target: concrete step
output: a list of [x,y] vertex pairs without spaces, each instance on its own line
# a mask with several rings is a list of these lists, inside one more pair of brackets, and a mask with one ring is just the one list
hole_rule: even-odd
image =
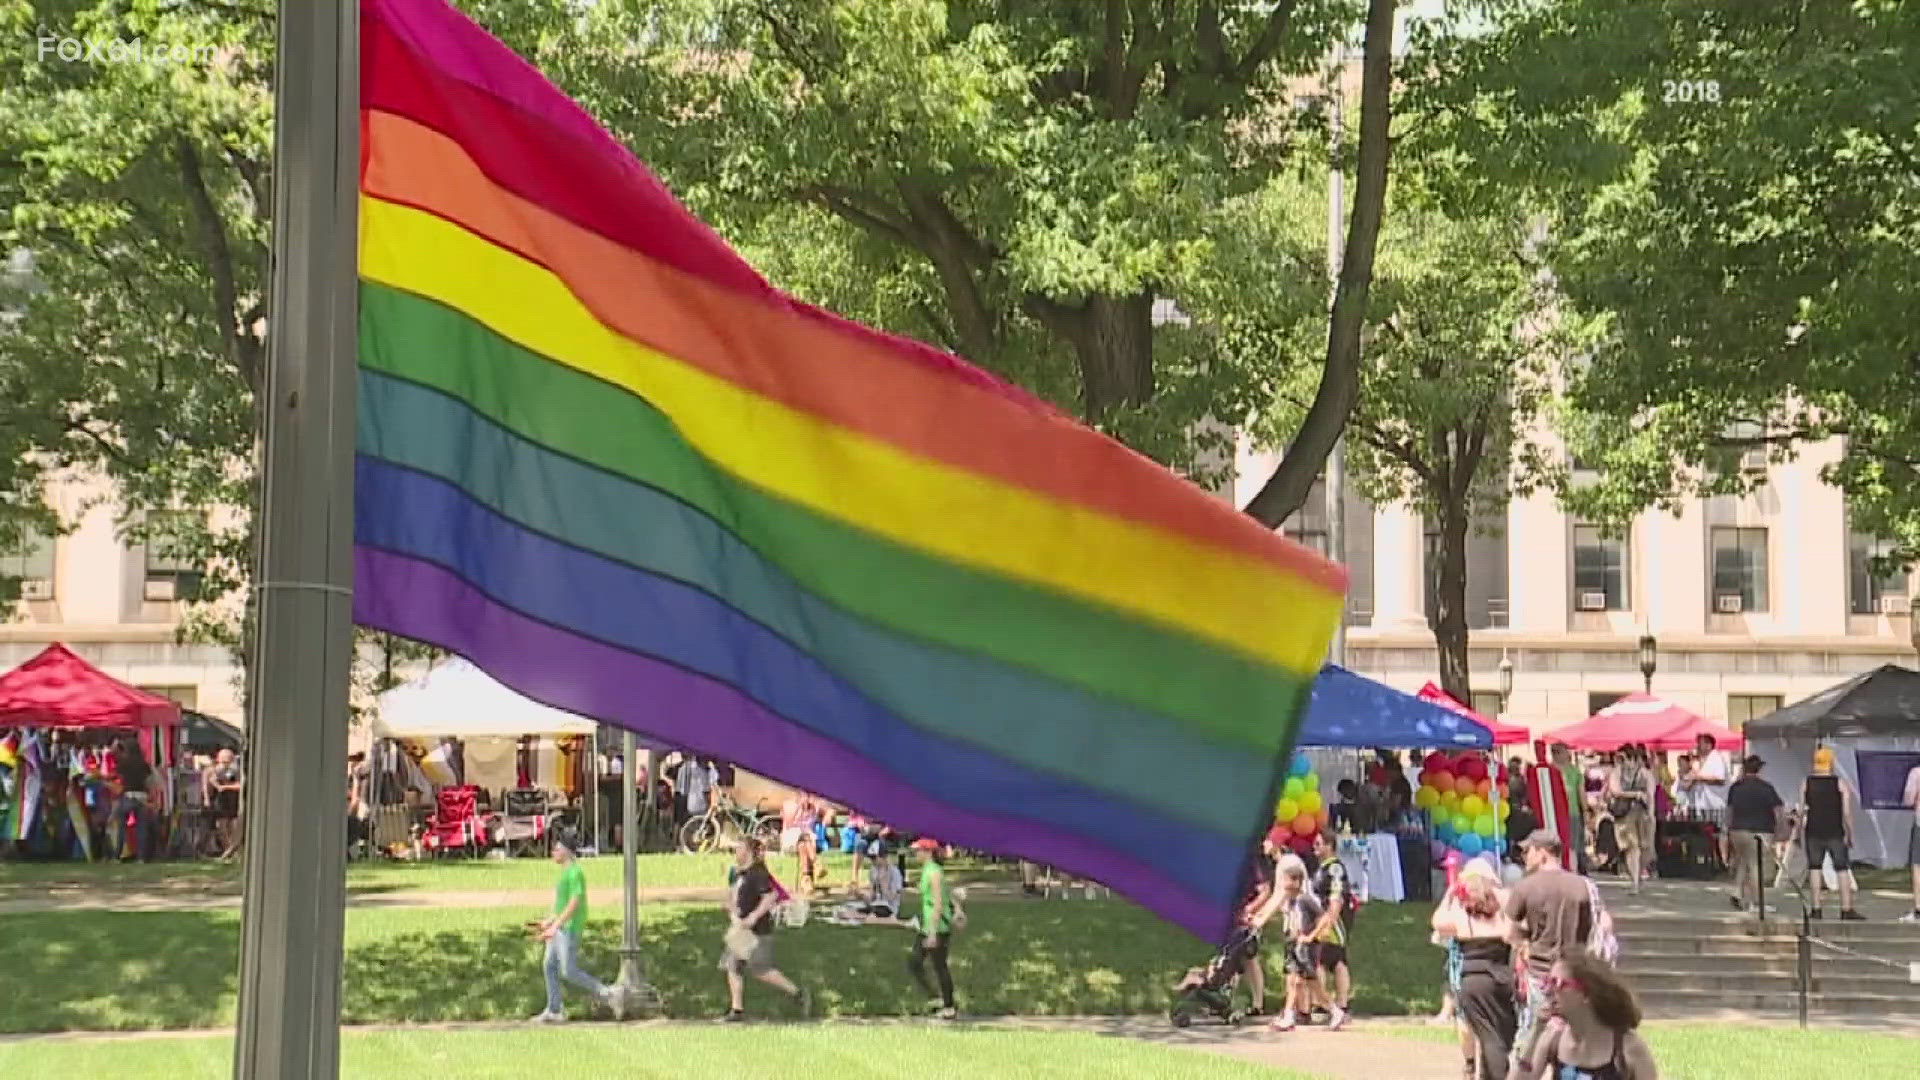
[[[1663,952],[1634,950],[1621,952],[1620,969],[1632,975],[1675,972],[1762,976],[1784,975],[1791,978],[1797,971],[1797,958],[1790,953],[1777,956],[1765,956]],[[1891,972],[1886,966],[1869,960],[1842,956],[1823,956],[1816,952],[1813,964],[1815,976],[1843,977],[1856,974],[1865,975]]]
[[[1776,909],[1764,924],[1751,916],[1728,913],[1730,917],[1614,914],[1616,934],[1623,939],[1683,937],[1708,938],[1792,938],[1798,933],[1801,923],[1798,910]],[[1920,925],[1891,922],[1845,922],[1833,917],[1810,923],[1815,936],[1839,942],[1871,942],[1912,949],[1920,959]]]
[[[1669,932],[1649,933],[1617,929],[1616,933],[1624,951],[1713,955],[1753,956],[1792,955],[1797,946],[1797,935],[1791,932],[1710,934]],[[1920,961],[1920,940],[1895,935],[1838,931],[1816,924],[1812,935],[1817,939],[1873,956],[1901,962]]]
[[[1730,974],[1711,971],[1642,969],[1626,969],[1637,991],[1690,990],[1728,994],[1796,993],[1796,979],[1791,971],[1777,974]],[[1821,997],[1865,995],[1912,995],[1920,998],[1920,988],[1912,984],[1905,973],[1885,969],[1870,973],[1825,974],[1815,969],[1812,990]]]
[[[1791,987],[1779,990],[1755,991],[1726,991],[1656,988],[1636,990],[1636,995],[1651,1018],[1659,1018],[1667,1011],[1678,1013],[1714,1010],[1734,1010],[1756,1013],[1791,1014],[1797,1010],[1797,996]],[[1920,1016],[1920,994],[1858,993],[1817,993],[1810,997],[1809,1006],[1823,1013],[1850,1014],[1869,1016]]]

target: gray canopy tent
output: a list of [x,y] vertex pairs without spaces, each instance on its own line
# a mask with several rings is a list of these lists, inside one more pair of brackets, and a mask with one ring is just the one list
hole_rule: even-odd
[[1836,771],[1850,782],[1861,797],[1852,852],[1855,858],[1880,866],[1905,865],[1910,830],[1916,821],[1913,811],[1903,805],[1902,796],[1908,771],[1920,766],[1920,672],[1889,664],[1865,673],[1748,723],[1744,729],[1750,752],[1766,762],[1763,774],[1791,803],[1809,770],[1813,751],[1822,744],[1834,749]]

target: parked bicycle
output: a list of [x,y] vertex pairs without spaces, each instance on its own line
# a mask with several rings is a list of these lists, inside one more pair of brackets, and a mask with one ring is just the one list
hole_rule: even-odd
[[777,850],[781,834],[781,823],[779,817],[756,808],[745,808],[724,800],[704,813],[692,817],[682,825],[678,833],[680,850],[690,853],[708,853],[728,847],[742,838],[750,837],[758,840],[766,850]]

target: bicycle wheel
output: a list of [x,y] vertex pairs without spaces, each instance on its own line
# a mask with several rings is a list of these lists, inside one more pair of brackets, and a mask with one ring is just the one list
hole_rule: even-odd
[[771,852],[778,850],[782,832],[780,820],[775,817],[755,815],[751,820],[749,835],[759,843],[763,851]]
[[686,822],[679,831],[679,840],[681,851],[689,853],[710,853],[718,848],[721,837],[721,830],[719,825],[711,815],[703,814]]

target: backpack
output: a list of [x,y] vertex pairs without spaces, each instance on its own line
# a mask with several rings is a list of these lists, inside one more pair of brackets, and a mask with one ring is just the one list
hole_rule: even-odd
[[952,931],[956,933],[964,929],[967,923],[967,915],[964,905],[965,887],[950,889],[948,893],[948,903],[950,914],[950,923]]

